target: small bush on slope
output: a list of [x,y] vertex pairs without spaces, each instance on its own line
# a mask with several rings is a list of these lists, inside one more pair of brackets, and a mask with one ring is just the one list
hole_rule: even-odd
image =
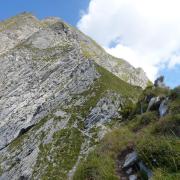
[[167,115],[167,116],[160,119],[155,125],[152,131],[152,133],[156,134],[161,135],[167,136],[180,137],[180,114],[177,114],[173,115]]
[[147,135],[146,135],[137,141],[136,147],[139,157],[152,169],[158,167],[163,169],[167,171],[175,173],[179,168],[180,170],[180,150],[178,146],[178,140],[174,139],[171,139],[163,137],[155,137]]
[[128,121],[128,126],[131,130],[136,132],[137,131],[143,128],[149,124],[153,122],[157,121],[158,117],[157,116],[157,112],[153,111],[152,112],[148,112],[144,113],[141,115],[139,115],[135,116],[135,118],[129,122]]

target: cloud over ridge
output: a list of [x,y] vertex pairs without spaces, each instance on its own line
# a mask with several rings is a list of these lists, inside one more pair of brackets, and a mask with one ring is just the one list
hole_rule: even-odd
[[180,5],[180,0],[132,0],[91,0],[87,12],[84,13],[77,25],[79,29],[90,36],[106,49],[106,51],[115,56],[126,60],[136,67],[140,67],[144,69],[150,79],[154,80],[160,70],[165,67],[168,68],[172,68],[178,64],[180,64],[180,13],[179,9]]

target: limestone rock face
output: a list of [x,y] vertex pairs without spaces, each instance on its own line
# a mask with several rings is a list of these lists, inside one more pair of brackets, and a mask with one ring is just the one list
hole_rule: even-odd
[[168,109],[168,102],[169,98],[168,97],[164,99],[161,103],[159,107],[159,111],[160,117],[162,117],[167,113]]
[[99,123],[103,124],[108,122],[109,121],[113,118],[115,118],[119,116],[118,112],[119,106],[123,104],[123,98],[118,95],[115,93],[108,93],[106,96],[99,100],[99,101],[96,106],[91,111],[89,115],[85,121],[86,124],[85,124],[88,128],[92,126],[94,126],[94,124]]
[[126,168],[130,166],[136,162],[138,158],[137,154],[135,151],[131,153],[126,156],[125,161],[123,167],[124,168]]
[[[82,92],[87,89],[90,84],[99,76],[94,67],[92,61],[86,60],[81,54],[77,43],[72,41],[74,40],[67,37],[63,30],[60,34],[55,31],[53,26],[41,30],[32,35],[26,42],[22,43],[15,47],[7,53],[0,57],[1,64],[0,75],[1,73],[0,86],[1,90],[0,93],[1,99],[0,103],[1,119],[0,126],[1,130],[0,133],[1,137],[0,142],[0,149],[8,144],[19,135],[21,129],[25,129],[33,124],[47,113],[53,107],[62,102],[70,100],[70,94],[74,93],[74,94]],[[55,25],[61,29],[61,23]],[[48,62],[47,58],[54,60]]]
[[55,178],[60,177],[63,179],[72,179],[73,175],[80,160],[85,157],[94,146],[93,142],[100,140],[109,129],[106,125],[113,119],[121,117],[119,111],[123,106],[126,101],[136,101],[141,89],[130,84],[143,87],[147,84],[148,80],[143,72],[134,68],[126,62],[115,58],[109,55],[92,40],[77,30],[57,18],[50,18],[40,21],[30,14],[25,13],[0,23],[0,126],[0,179],[37,179],[49,177]]

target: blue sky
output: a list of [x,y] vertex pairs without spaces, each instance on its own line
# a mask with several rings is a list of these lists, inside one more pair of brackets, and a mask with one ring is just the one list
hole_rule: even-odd
[[180,85],[180,65],[176,65],[173,69],[163,68],[165,69],[160,70],[159,74],[164,75],[166,84],[168,84],[168,86],[172,87],[172,88],[177,86]]
[[43,18],[49,16],[55,16],[60,17],[70,24],[75,26],[76,24],[80,18],[81,10],[85,10],[88,6],[89,0],[0,0],[0,20],[6,19],[17,14],[25,11],[30,12],[31,12],[39,18]]
[[[115,56],[126,60],[136,67],[142,67],[152,81],[159,75],[164,75],[167,84],[172,87],[180,85],[180,56],[172,53],[180,51],[180,14],[179,10],[180,2],[179,0],[166,0],[168,1],[160,0],[156,1],[156,0],[147,1],[138,5],[139,0],[61,0],[0,0],[0,21],[25,11],[33,13],[36,16],[41,19],[50,16],[60,17],[70,24],[78,27],[82,31],[90,36],[94,39],[110,53]],[[160,9],[162,13],[158,13]],[[83,16],[81,12],[85,12]]]

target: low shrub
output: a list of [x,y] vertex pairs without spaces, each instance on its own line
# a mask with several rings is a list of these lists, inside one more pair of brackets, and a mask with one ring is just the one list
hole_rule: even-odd
[[164,137],[157,137],[149,136],[147,137],[145,136],[138,140],[136,148],[139,156],[151,169],[156,168],[161,168],[167,170],[168,172],[172,172],[176,173],[180,167],[180,150],[179,141],[174,139],[168,139]]
[[158,117],[157,112],[153,111],[149,112],[148,112],[141,114],[143,115],[137,115],[133,120],[129,121],[128,126],[131,130],[136,131],[140,130],[141,129],[151,123],[151,122],[158,121]]
[[153,129],[152,133],[166,136],[168,135],[180,137],[180,114],[170,115],[170,114],[160,119],[158,123],[156,124],[155,125]]

